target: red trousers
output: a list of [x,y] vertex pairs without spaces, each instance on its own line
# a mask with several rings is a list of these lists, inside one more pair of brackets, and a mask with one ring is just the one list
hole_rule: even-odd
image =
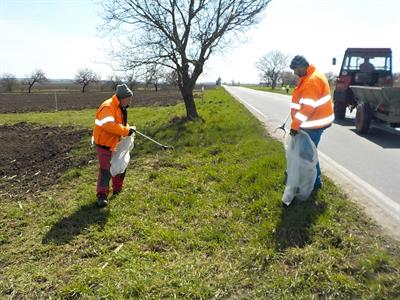
[[117,193],[121,191],[125,175],[125,172],[112,177],[110,171],[110,164],[112,152],[111,151],[98,146],[97,145],[96,150],[98,156],[99,166],[99,171],[98,175],[96,197],[98,198],[100,197],[107,198],[109,191],[109,184],[111,178],[112,182],[113,193]]

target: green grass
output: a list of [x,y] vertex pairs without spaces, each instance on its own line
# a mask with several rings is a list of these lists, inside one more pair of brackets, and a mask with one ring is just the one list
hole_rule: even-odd
[[[15,203],[2,200],[0,215],[0,296],[14,298],[118,299],[135,298],[159,299],[164,298],[208,299],[213,298],[266,299],[400,299],[400,244],[382,236],[377,227],[326,178],[324,189],[306,203],[296,203],[284,210],[280,202],[284,187],[282,183],[285,164],[282,144],[269,137],[256,119],[221,89],[205,91],[204,100],[197,100],[198,110],[204,121],[183,122],[184,105],[164,108],[131,108],[129,112],[130,123],[136,125],[138,129],[164,143],[175,146],[175,151],[162,152],[155,145],[138,138],[127,174],[123,192],[112,200],[109,209],[99,210],[95,206],[96,164],[68,172],[60,185],[42,194],[41,200],[22,202],[22,209]],[[27,121],[58,125],[69,124],[92,127],[94,109],[74,112],[1,115],[1,122]]]

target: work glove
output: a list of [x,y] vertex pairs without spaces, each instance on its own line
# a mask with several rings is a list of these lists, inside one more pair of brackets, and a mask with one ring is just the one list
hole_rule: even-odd
[[129,128],[129,132],[128,136],[130,136],[134,133],[136,132],[136,127],[134,126],[130,127]]
[[293,129],[290,129],[290,135],[293,136],[297,135],[298,133],[298,131]]

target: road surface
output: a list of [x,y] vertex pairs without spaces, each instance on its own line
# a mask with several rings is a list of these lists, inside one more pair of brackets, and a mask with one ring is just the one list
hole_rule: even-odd
[[[349,194],[351,198],[360,203],[372,217],[395,237],[400,239],[400,134],[394,131],[389,131],[381,126],[373,126],[368,135],[360,136],[355,132],[354,121],[354,115],[348,113],[345,121],[334,124],[323,135],[318,148],[323,173],[327,174]],[[252,113],[264,123],[269,131],[273,133],[273,129],[282,124],[289,111],[290,96],[253,90],[241,87],[224,86],[226,90],[249,109]],[[272,135],[278,138],[283,139],[283,132],[279,131]],[[290,129],[290,118],[286,127]]]

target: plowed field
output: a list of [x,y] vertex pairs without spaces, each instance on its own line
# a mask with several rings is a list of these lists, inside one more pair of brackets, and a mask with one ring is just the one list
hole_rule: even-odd
[[[77,92],[62,92],[56,93],[0,93],[0,113],[8,113],[29,112],[34,111],[39,112],[59,110],[72,110],[88,108],[96,108],[105,100],[112,96],[112,92],[89,92],[85,93]],[[131,106],[159,106],[174,105],[180,101],[183,98],[178,90],[161,90],[158,92],[147,90],[134,91],[134,99]]]

